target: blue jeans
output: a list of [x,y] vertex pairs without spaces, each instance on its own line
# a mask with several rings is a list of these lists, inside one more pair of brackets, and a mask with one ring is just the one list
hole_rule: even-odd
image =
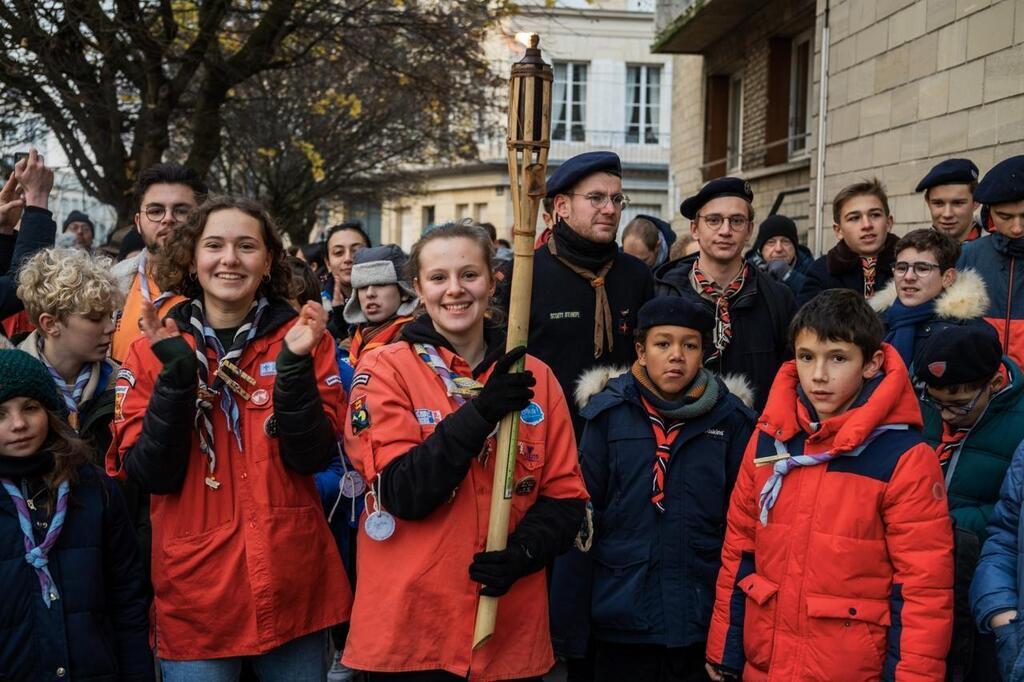
[[243,660],[248,660],[256,674],[262,682],[324,682],[328,669],[327,655],[328,631],[323,630],[290,641],[262,655],[189,661],[160,660],[160,666],[164,682],[193,682],[200,680],[207,682],[238,682]]

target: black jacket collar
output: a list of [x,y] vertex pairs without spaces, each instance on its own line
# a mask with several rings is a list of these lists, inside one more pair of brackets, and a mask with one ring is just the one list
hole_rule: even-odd
[[[401,333],[401,339],[411,343],[427,344],[448,349],[453,353],[458,354],[448,340],[435,329],[429,315],[423,314],[405,326]],[[484,337],[486,350],[483,361],[476,367],[471,370],[474,378],[482,374],[504,355],[506,335],[503,327],[485,323],[484,330]]]

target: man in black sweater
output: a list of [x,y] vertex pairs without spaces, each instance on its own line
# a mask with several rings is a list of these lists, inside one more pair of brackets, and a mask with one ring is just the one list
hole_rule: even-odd
[[550,366],[566,395],[577,437],[582,426],[572,394],[577,380],[584,371],[598,365],[630,365],[635,358],[633,336],[638,308],[653,296],[653,282],[650,272],[642,261],[620,251],[615,241],[622,210],[629,200],[622,193],[620,157],[611,152],[587,152],[567,160],[547,180],[547,198],[552,201],[555,220],[551,238],[535,251],[528,348],[530,353]]

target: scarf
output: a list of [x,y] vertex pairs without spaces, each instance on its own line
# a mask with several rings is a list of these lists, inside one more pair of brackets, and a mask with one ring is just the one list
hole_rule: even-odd
[[953,454],[961,445],[971,430],[971,427],[953,429],[947,422],[942,421],[942,430],[940,443],[936,446],[936,453],[938,457],[940,465],[944,472]]
[[[242,355],[249,342],[255,337],[261,315],[268,305],[267,300],[262,297],[253,301],[242,324],[235,333],[231,347],[225,352],[215,332],[206,321],[204,308],[200,297],[192,300],[190,321],[196,345],[195,351],[198,363],[198,393],[196,401],[197,409],[195,420],[195,427],[200,439],[200,450],[206,455],[208,462],[208,475],[205,480],[208,487],[215,490],[221,485],[215,478],[216,458],[212,420],[212,399],[219,391],[221,409],[226,417],[228,428],[235,437],[240,451],[244,449],[239,424],[240,413],[231,387],[225,388],[225,381],[217,372],[227,362],[236,362]],[[211,371],[206,353],[208,345],[215,350],[218,368]]]
[[362,324],[357,326],[351,340],[349,351],[349,363],[354,367],[358,362],[360,355],[365,352],[391,343],[397,339],[403,327],[415,318],[409,316],[391,318],[387,321],[377,325]]
[[1024,258],[1024,238],[1016,239],[1010,239],[1003,236],[1006,246],[1006,253],[1013,258]]
[[916,333],[918,324],[932,319],[935,314],[935,299],[922,304],[908,307],[897,299],[892,306],[885,313],[885,319],[887,330],[884,340],[895,347],[907,368],[910,368],[914,357]]
[[719,290],[712,279],[702,272],[695,261],[691,271],[694,281],[700,292],[715,304],[715,326],[713,336],[713,343],[714,349],[705,359],[705,364],[720,358],[724,351],[731,341],[732,335],[732,329],[731,316],[729,308],[731,300],[735,298],[742,289],[749,272],[748,266],[745,262],[736,277],[723,289]]
[[890,278],[895,260],[895,246],[899,238],[889,233],[885,239],[883,247],[875,256],[869,257],[861,256],[853,251],[844,241],[840,240],[826,255],[826,264],[829,275],[838,276],[857,273],[862,277],[862,292],[865,298],[869,297]]
[[651,380],[645,368],[635,361],[630,370],[640,393],[642,404],[648,416],[656,442],[651,493],[651,502],[659,513],[665,512],[665,489],[667,469],[671,455],[671,449],[686,421],[706,414],[717,404],[720,391],[718,382],[712,373],[702,367],[681,399],[670,401],[660,392]]
[[863,295],[865,299],[872,297],[875,292],[875,281],[877,265],[878,261],[877,257],[861,256],[860,261],[862,270],[863,282]]
[[68,385],[60,374],[52,365],[43,353],[44,340],[42,335],[38,335],[36,342],[37,356],[47,369],[56,386],[60,391],[65,403],[68,413],[68,423],[77,431],[80,425],[79,407],[82,403],[85,389],[95,371],[98,375],[100,362],[85,363],[81,369],[73,385]]
[[19,457],[0,455],[0,478],[15,480],[41,478],[53,470],[55,463],[54,455],[49,451],[44,451],[36,454],[24,457]]
[[466,403],[467,399],[477,396],[484,386],[474,379],[462,376],[451,370],[441,357],[436,347],[430,344],[414,343],[413,347],[418,357],[430,367],[438,375],[445,387],[447,395],[460,407]]
[[49,608],[54,600],[59,599],[59,593],[48,566],[48,553],[57,542],[65,520],[69,499],[70,484],[66,481],[62,482],[58,489],[56,506],[46,535],[42,542],[36,544],[33,532],[33,523],[28,504],[21,490],[8,478],[0,481],[14,503],[23,535],[25,551],[24,560],[35,570],[40,584],[43,602]]
[[[615,261],[617,248],[614,242],[607,244],[597,244],[581,237],[559,219],[555,226],[552,237],[547,243],[547,248],[553,257],[589,283],[595,292],[594,359],[601,357],[606,349],[609,353],[613,348],[613,328],[612,315],[605,285],[605,278]],[[604,344],[607,338],[607,350]]]
[[137,274],[138,276],[140,292],[145,301],[150,302],[158,311],[164,302],[176,295],[172,292],[163,292],[159,294],[157,298],[153,301],[146,272],[148,257],[148,249],[144,248],[139,254]]
[[[781,491],[784,477],[795,468],[813,466],[827,462],[835,456],[831,450],[815,455],[804,455],[803,448],[806,434],[801,433],[787,443],[776,439],[774,443],[777,456],[785,456],[773,463],[773,471],[760,492],[759,499],[759,519],[762,526],[767,526],[769,511],[775,504]],[[887,424],[874,429],[860,446],[837,456],[857,457],[878,437],[889,430],[906,430],[910,427],[905,424]]]

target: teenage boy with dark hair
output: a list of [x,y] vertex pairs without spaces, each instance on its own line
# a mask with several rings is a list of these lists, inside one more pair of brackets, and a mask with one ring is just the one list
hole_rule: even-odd
[[982,317],[989,303],[983,280],[973,269],[958,271],[955,266],[960,254],[960,244],[939,230],[925,228],[912,231],[900,238],[895,247],[896,261],[893,267],[894,277],[888,286],[869,300],[870,305],[878,312],[886,328],[884,340],[894,346],[910,371],[917,352],[929,337],[952,325],[974,324],[987,326]]
[[595,368],[581,378],[575,395],[586,423],[580,443],[581,465],[594,509],[594,540],[589,555],[594,563],[593,588],[587,596],[595,642],[597,682],[633,679],[657,682],[704,679],[704,653],[729,496],[756,417],[728,379],[718,377],[702,366],[703,349],[710,341],[715,316],[700,303],[686,298],[662,296],[649,301],[639,310],[636,340],[637,360],[631,368]]
[[976,634],[966,592],[978,562],[978,552],[987,535],[986,529],[1015,449],[1024,437],[1024,377],[1019,366],[1002,352],[996,332],[986,323],[976,325],[953,327],[934,335],[923,345],[915,364],[915,378],[920,384],[925,438],[934,446],[944,472],[950,511],[955,527],[956,549],[956,581],[955,586],[956,624],[949,664],[954,671],[959,665],[966,680],[993,680],[997,676],[994,645],[990,636]]
[[881,342],[883,327],[859,291],[835,290],[822,293],[798,312],[789,329],[796,359],[782,366],[746,451],[731,501],[707,652],[709,675],[715,680],[742,675],[743,680],[942,680],[952,625],[952,533],[940,467],[933,451],[922,438],[920,411],[904,365],[893,347]]
[[882,289],[891,279],[896,237],[890,234],[893,221],[885,188],[878,179],[873,178],[843,188],[835,197],[833,203],[834,232],[838,242],[828,253],[818,258],[808,269],[806,280],[797,299],[797,305],[801,306],[822,291],[837,288],[848,289],[862,293],[865,298],[869,298]]

